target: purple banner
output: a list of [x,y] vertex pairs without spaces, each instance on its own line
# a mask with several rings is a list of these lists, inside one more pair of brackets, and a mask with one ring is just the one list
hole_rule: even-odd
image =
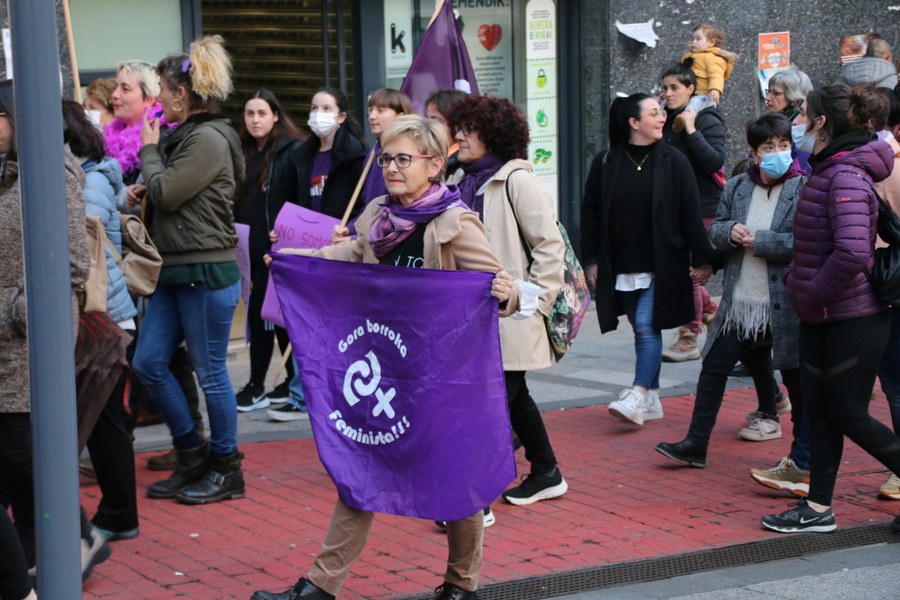
[[285,312],[286,324],[300,370],[318,452],[344,503],[359,509],[437,520],[455,520],[472,515],[495,500],[516,476],[499,341],[498,303],[490,294],[492,274],[473,272],[449,272],[334,261],[291,255],[275,255],[271,275]]
[[425,101],[433,91],[443,88],[458,89],[474,95],[479,94],[475,73],[470,60],[465,42],[453,13],[452,2],[445,1],[438,15],[429,26],[424,35],[400,90],[409,96],[417,113],[425,115]]
[[[278,235],[278,240],[272,244],[272,253],[276,252],[282,248],[308,248],[317,249],[331,244],[333,227],[341,221],[292,203],[285,203],[276,218],[274,229]],[[272,278],[270,276],[261,311],[261,318],[284,328],[284,320],[279,302],[274,290]]]

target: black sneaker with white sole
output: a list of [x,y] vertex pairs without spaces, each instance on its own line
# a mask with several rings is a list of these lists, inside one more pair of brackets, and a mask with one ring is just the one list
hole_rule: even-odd
[[271,391],[265,395],[272,405],[286,403],[290,397],[290,381],[284,381],[278,385]]
[[238,412],[247,412],[266,408],[270,405],[270,401],[266,396],[264,386],[251,383],[247,383],[236,395],[237,407]]
[[830,507],[823,513],[818,512],[809,506],[806,499],[802,499],[797,502],[789,504],[796,507],[777,515],[764,515],[761,520],[763,526],[768,529],[782,533],[805,532],[829,532],[837,528],[833,512]]
[[271,421],[286,422],[302,420],[307,418],[307,410],[296,406],[291,402],[287,402],[280,407],[268,409],[267,414]]
[[521,484],[504,492],[503,496],[506,501],[512,504],[522,506],[532,504],[538,501],[560,497],[566,493],[568,486],[559,469],[554,466],[553,472],[546,474],[538,474],[532,473],[525,477]]

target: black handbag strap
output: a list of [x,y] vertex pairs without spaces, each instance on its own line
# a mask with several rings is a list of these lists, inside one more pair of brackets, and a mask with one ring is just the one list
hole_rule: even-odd
[[512,202],[509,186],[512,174],[518,171],[528,169],[518,168],[511,171],[507,176],[505,183],[505,196],[508,203],[513,214],[516,224],[521,243],[525,249],[528,260],[528,269],[529,273],[533,262],[532,250],[526,239]]

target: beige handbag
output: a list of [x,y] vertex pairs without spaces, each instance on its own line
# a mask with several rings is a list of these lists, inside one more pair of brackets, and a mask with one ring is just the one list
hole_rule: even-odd
[[98,217],[86,214],[86,229],[91,261],[90,274],[81,291],[83,295],[82,304],[82,312],[107,312],[108,274],[104,245],[108,244],[102,220]]
[[135,296],[149,296],[155,291],[158,281],[162,265],[162,259],[143,222],[137,215],[120,214],[123,251],[121,255],[109,240],[106,240],[107,248],[114,259],[123,272],[129,292]]

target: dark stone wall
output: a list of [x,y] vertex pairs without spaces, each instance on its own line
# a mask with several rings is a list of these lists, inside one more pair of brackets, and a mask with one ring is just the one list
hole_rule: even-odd
[[[65,26],[64,13],[61,1],[56,1],[57,15],[58,44],[62,75],[62,94],[67,97],[74,98],[71,60],[69,51]],[[0,1],[0,26],[5,28],[10,27],[8,3]],[[5,64],[5,54],[1,44],[0,46],[0,79],[8,79]],[[19,43],[20,52],[22,50],[23,44]],[[27,50],[28,42],[23,45]]]
[[[727,49],[741,54],[720,106],[728,126],[728,170],[747,153],[743,125],[764,110],[755,69],[757,64],[757,34],[788,30],[791,34],[791,63],[807,73],[816,86],[833,81],[839,74],[839,41],[842,35],[875,32],[895,47],[895,59],[900,53],[900,11],[888,9],[899,3],[880,0],[846,0],[842,2],[793,0],[583,0],[585,123],[584,161],[586,165],[607,143],[605,130],[609,103],[618,92],[628,94],[641,91],[656,95],[659,90],[659,73],[684,54],[693,26],[710,20],[725,27]],[[645,22],[655,19],[654,30],[659,37],[656,48],[650,48],[617,32],[615,20],[625,23]]]

